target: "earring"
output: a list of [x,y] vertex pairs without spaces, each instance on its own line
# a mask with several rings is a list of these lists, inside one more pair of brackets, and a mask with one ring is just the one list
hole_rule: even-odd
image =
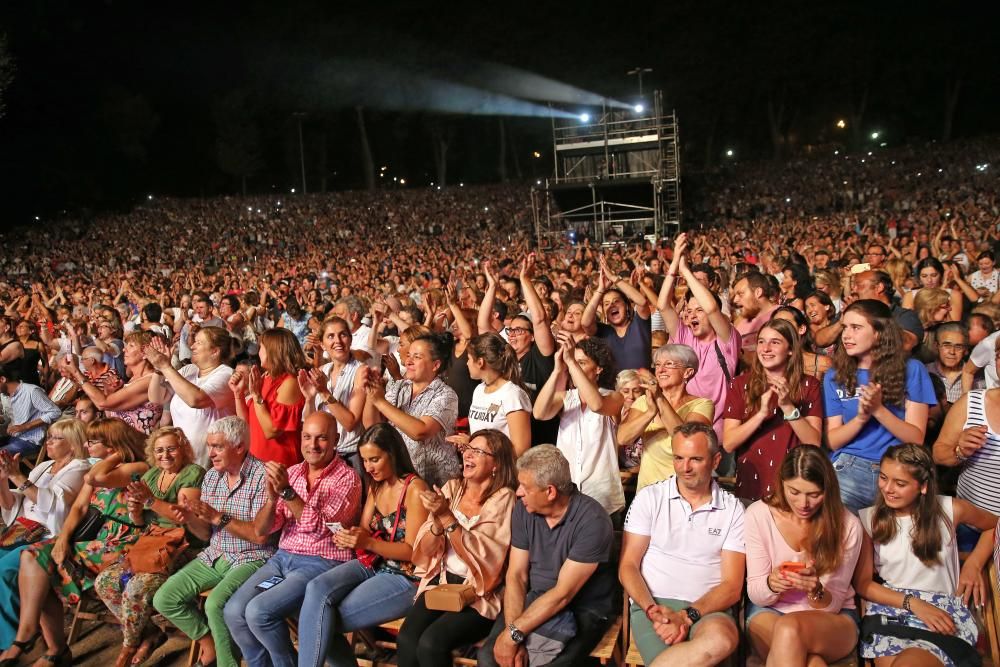
[[496,468],[494,468],[491,473],[491,477],[495,477],[496,475]]

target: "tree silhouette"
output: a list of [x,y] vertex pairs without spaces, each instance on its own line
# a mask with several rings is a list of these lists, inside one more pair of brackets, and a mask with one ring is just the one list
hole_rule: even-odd
[[13,81],[16,68],[13,58],[10,54],[7,45],[7,39],[6,35],[0,35],[0,117],[3,117],[5,110],[4,92]]

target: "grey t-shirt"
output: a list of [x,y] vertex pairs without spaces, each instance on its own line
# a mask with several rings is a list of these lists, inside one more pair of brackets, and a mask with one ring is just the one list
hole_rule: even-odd
[[553,588],[557,581],[560,569],[567,559],[582,563],[597,563],[598,567],[570,603],[573,609],[585,609],[601,613],[611,613],[615,582],[615,574],[611,565],[613,541],[613,527],[608,514],[598,502],[574,489],[566,513],[560,523],[551,529],[543,516],[527,512],[522,502],[516,503],[512,518],[511,545],[529,552],[529,593],[543,593]]

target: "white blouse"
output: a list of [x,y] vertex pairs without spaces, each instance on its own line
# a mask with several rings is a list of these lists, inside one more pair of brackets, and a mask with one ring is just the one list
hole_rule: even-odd
[[44,524],[48,530],[48,536],[52,537],[58,534],[71,507],[84,482],[83,477],[90,468],[90,462],[85,459],[74,459],[54,475],[50,473],[54,461],[46,461],[35,467],[27,476],[37,490],[36,501],[32,502],[18,490],[11,490],[16,500],[11,508],[2,512],[2,517],[5,525],[10,525],[16,518],[23,517]]

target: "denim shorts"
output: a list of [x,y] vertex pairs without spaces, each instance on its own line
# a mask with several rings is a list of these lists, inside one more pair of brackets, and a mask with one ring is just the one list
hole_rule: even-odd
[[841,496],[843,503],[847,509],[856,515],[862,509],[873,505],[877,492],[877,482],[880,465],[879,461],[874,461],[849,454],[840,454],[833,463],[840,487]]
[[[780,611],[771,607],[757,605],[747,599],[744,613],[745,623],[745,627],[749,629],[749,624],[752,618],[761,613],[772,613],[785,616],[785,612]],[[856,627],[860,628],[860,617],[856,608],[844,608],[838,614],[850,617],[854,622]]]

